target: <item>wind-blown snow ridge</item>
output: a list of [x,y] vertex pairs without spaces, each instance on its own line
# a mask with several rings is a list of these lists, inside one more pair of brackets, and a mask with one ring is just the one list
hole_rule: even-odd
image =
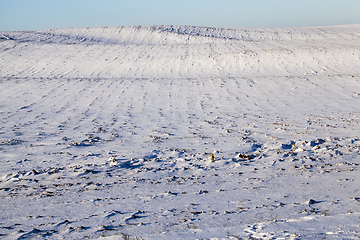
[[[220,28],[187,26],[144,26],[112,27],[90,28],[57,29],[49,30],[18,32],[4,32],[1,39],[6,40],[29,41],[47,43],[78,44],[80,43],[87,44],[155,44],[194,43],[198,42],[203,43],[198,37],[217,38],[229,40],[252,41],[266,41],[270,40],[277,41],[302,40],[342,39],[360,39],[360,25],[355,25],[328,27],[288,28]],[[176,38],[170,38],[170,34],[173,35],[183,35],[187,38],[181,38],[181,36],[176,36]],[[215,42],[213,40],[208,42]]]
[[[91,28],[47,30],[28,32],[0,32],[1,41],[0,46],[0,77],[18,77],[49,78],[63,77],[104,78],[116,78],[120,77],[133,78],[143,77],[150,78],[172,78],[176,77],[193,78],[201,78],[223,76],[235,77],[272,75],[277,76],[283,76],[305,74],[338,74],[351,73],[356,74],[360,73],[360,25],[302,28],[219,28],[172,26],[150,26]],[[347,66],[345,72],[343,66]]]

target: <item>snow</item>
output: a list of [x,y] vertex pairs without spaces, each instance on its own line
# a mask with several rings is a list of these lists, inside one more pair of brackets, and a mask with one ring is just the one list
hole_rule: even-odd
[[[1,76],[5,77],[36,78],[152,78],[184,78],[264,76],[272,75],[277,76],[311,74],[347,74],[347,68],[359,69],[359,25],[338,28],[331,27],[315,28],[285,29],[221,29],[190,27],[135,27],[50,30],[34,32],[3,32]],[[7,64],[10,58],[13,64]],[[342,45],[347,41],[346,48]],[[353,73],[359,74],[358,70]]]
[[0,236],[5,239],[30,238],[58,239],[99,238],[120,239],[123,233],[148,239],[231,239],[250,238],[275,239],[358,238],[360,226],[359,160],[360,144],[359,132],[360,94],[360,25],[308,28],[218,28],[171,26],[148,26],[45,30],[30,32],[0,32],[0,201]]

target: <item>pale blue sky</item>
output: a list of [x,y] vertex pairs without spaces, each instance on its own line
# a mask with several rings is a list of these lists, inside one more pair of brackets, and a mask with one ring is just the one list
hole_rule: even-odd
[[0,31],[38,30],[43,29],[112,26],[147,25],[184,25],[218,27],[297,27],[352,24],[360,24],[360,0],[179,0],[175,1],[167,0],[67,0],[0,0]]

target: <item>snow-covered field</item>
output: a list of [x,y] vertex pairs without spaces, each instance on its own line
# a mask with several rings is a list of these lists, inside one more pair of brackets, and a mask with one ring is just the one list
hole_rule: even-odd
[[310,28],[235,28],[231,29],[196,27],[161,26],[147,27],[121,27],[49,30],[30,32],[0,32],[0,237],[7,239],[27,238],[70,239],[107,237],[115,239],[122,238],[122,233],[147,239],[355,239],[360,238],[360,25]]

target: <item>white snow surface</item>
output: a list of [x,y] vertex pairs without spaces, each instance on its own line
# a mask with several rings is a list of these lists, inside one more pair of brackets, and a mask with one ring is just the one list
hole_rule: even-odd
[[29,32],[0,32],[0,237],[6,239],[34,238],[55,239],[74,239],[91,238],[125,239],[124,235],[146,239],[358,239],[360,235],[360,124],[360,25],[301,28],[217,28],[174,26],[144,26],[46,30]]
[[248,28],[232,29],[166,26],[160,27],[115,27],[101,28],[49,30],[33,32],[3,32],[1,45],[2,59],[0,66],[0,76],[4,77],[35,78],[110,78],[180,78],[231,77],[282,75],[296,75],[316,73],[327,74],[331,73],[346,74],[348,69],[357,69],[355,73],[360,73],[359,56],[360,24],[340,27],[270,29]]

